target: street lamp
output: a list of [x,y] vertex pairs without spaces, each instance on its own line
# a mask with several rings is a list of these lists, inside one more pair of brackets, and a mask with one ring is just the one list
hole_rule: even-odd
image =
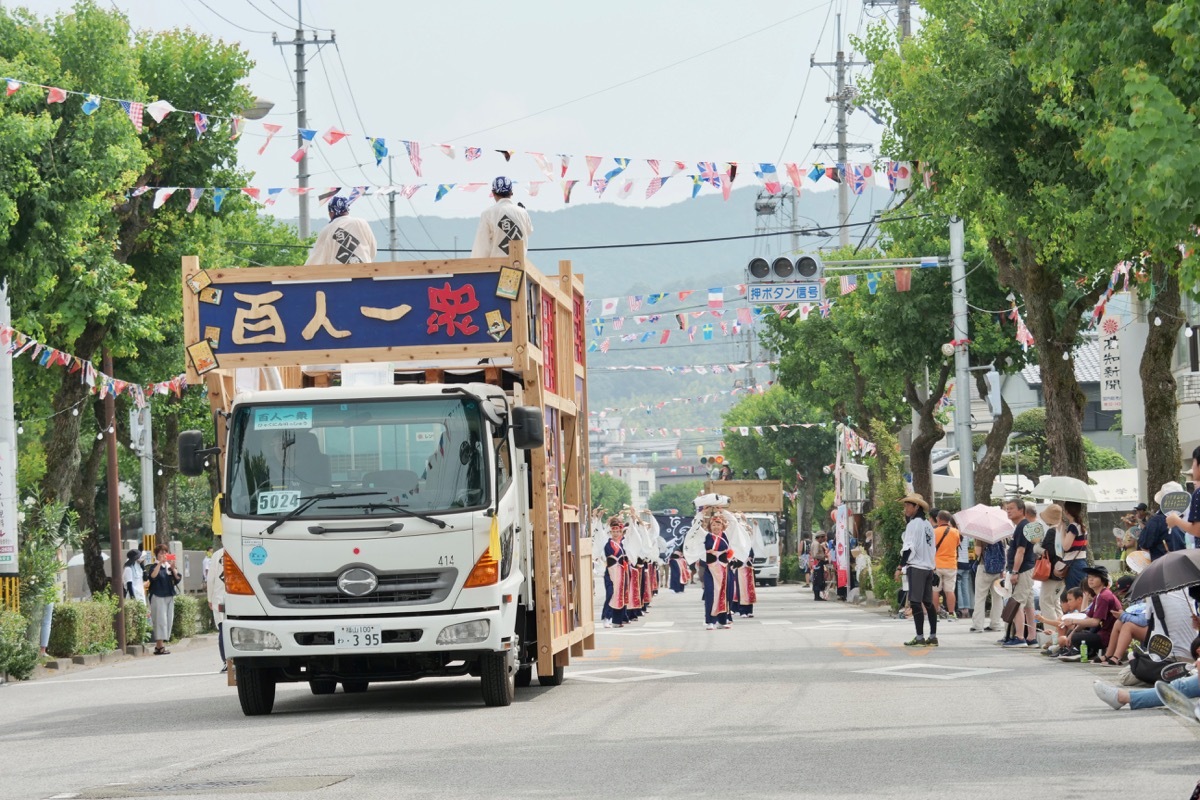
[[242,116],[247,119],[254,120],[259,120],[263,118],[273,109],[274,103],[268,99],[256,96],[252,106],[242,110]]

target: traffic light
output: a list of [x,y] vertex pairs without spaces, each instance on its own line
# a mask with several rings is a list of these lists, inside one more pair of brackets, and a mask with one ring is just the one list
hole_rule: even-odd
[[754,258],[747,264],[747,270],[753,280],[763,281],[815,282],[823,278],[824,266],[818,255],[802,255],[794,259],[783,255],[770,261],[761,257]]
[[985,375],[985,379],[988,387],[987,400],[988,405],[994,419],[1000,417],[1002,413],[1002,404],[1000,380],[1000,375],[993,366]]

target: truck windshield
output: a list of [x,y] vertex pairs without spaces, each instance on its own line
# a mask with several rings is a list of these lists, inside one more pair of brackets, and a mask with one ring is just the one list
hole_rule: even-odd
[[[386,515],[385,503],[423,514],[482,507],[489,501],[488,464],[489,440],[476,398],[455,396],[443,398],[390,399],[239,406],[231,420],[227,488],[229,513],[236,517],[278,517],[298,509],[308,496],[328,494],[297,514],[297,518]],[[371,492],[370,503],[336,496],[353,492]]]

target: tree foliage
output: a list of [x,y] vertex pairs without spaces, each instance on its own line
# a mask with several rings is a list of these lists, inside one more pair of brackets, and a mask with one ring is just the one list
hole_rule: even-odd
[[679,514],[686,516],[691,515],[696,511],[692,500],[703,493],[704,481],[696,480],[664,485],[649,497],[647,504],[650,510],[655,511],[672,508],[677,509]]
[[590,507],[603,509],[607,516],[618,512],[632,501],[632,493],[629,486],[617,478],[602,472],[592,472],[590,477],[591,497]]

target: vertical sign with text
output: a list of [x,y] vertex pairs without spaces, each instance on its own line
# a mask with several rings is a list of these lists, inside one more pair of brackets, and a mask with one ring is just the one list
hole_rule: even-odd
[[1100,389],[1101,409],[1105,411],[1119,411],[1122,407],[1121,372],[1121,355],[1118,335],[1121,328],[1121,318],[1107,313],[1100,322]]

